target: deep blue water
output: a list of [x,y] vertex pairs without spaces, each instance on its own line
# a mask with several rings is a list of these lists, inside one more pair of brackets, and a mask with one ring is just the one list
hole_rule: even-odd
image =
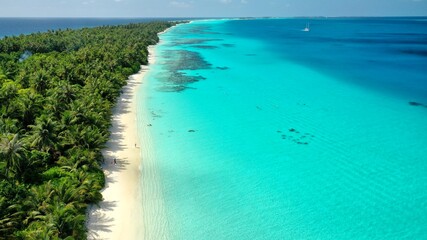
[[[275,52],[284,59],[288,59],[333,76],[370,88],[374,88],[379,91],[390,91],[414,100],[427,101],[427,18],[332,18],[255,20],[248,23],[244,21],[231,21],[226,23],[225,27],[231,33],[238,31],[239,35],[262,41],[268,45],[269,51]],[[306,23],[310,23],[310,32],[301,32]],[[262,33],[258,29],[263,29]]]
[[[425,18],[338,18],[334,19],[280,19],[197,21],[174,28],[161,36],[161,43],[156,46],[156,63],[151,66],[139,98],[139,129],[143,130],[141,142],[145,142],[148,131],[152,139],[151,151],[142,162],[142,181],[145,239],[213,240],[220,239],[240,240],[269,239],[427,239],[427,71],[426,44],[427,22]],[[301,31],[309,21],[311,32]]]

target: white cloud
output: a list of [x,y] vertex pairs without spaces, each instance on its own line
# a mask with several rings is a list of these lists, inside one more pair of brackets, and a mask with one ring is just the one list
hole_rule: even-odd
[[123,0],[113,0],[116,2],[123,2]]
[[192,5],[188,2],[180,1],[171,1],[169,4],[174,7],[181,8],[190,8],[191,6]]
[[247,4],[249,2],[246,0],[241,0],[242,5],[243,4]]
[[220,0],[220,2],[224,4],[228,4],[232,2],[232,0]]

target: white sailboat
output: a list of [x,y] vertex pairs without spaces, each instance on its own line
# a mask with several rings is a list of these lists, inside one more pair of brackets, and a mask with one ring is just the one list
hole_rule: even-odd
[[310,31],[310,27],[308,22],[306,25],[306,27],[301,31],[308,32]]

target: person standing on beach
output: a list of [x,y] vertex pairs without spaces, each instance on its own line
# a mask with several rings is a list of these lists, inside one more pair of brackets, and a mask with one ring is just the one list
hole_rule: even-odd
[[117,161],[116,163],[116,158],[114,158],[113,163],[114,161],[114,165],[116,165]]

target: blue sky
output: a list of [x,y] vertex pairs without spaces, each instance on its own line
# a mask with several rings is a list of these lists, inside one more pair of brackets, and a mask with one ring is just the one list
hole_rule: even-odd
[[0,17],[234,17],[249,16],[253,17],[268,16],[287,17],[298,16],[415,16],[427,16],[427,0],[0,0]]

